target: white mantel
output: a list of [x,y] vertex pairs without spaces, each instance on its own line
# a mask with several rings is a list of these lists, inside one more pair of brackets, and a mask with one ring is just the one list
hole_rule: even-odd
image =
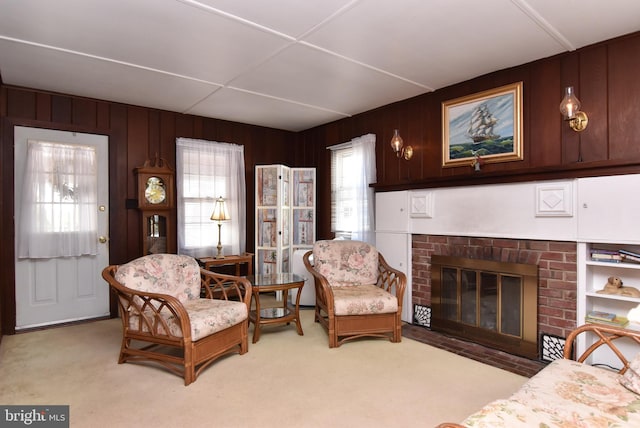
[[576,242],[640,244],[640,174],[623,175],[576,179],[429,189],[393,192],[380,192],[376,194],[376,245],[390,264],[406,273],[408,277],[407,291],[404,301],[403,320],[411,322],[411,234],[486,237]]
[[376,194],[376,232],[468,236],[583,242],[609,242],[640,243],[640,174],[625,175],[562,180],[430,189],[380,193]]

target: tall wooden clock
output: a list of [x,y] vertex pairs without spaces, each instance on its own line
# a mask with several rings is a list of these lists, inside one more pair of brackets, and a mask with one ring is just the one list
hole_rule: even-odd
[[167,164],[165,160],[157,158],[154,162],[147,160],[144,165],[134,169],[137,180],[137,196],[138,208],[142,214],[142,241],[143,255],[159,253],[176,253],[175,212],[175,173]]

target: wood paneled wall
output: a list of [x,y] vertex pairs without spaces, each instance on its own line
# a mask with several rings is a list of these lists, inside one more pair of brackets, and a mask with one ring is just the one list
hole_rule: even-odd
[[[376,134],[377,179],[376,190],[380,191],[480,184],[640,172],[640,78],[640,32],[571,52],[494,73],[302,132],[298,137],[309,152],[308,163],[318,167],[318,182],[322,188],[330,188],[330,155],[326,147],[369,133]],[[519,81],[523,81],[523,161],[487,164],[477,174],[470,166],[442,168],[442,144],[441,103],[446,101]],[[562,119],[559,108],[564,86],[573,86],[590,120],[587,129],[581,133],[573,132]],[[410,161],[396,158],[389,145],[394,129],[398,129],[405,143],[414,146],[414,155]],[[318,215],[318,236],[323,239],[331,236],[329,215]],[[321,213],[329,209],[330,193],[319,194],[318,206]],[[581,147],[583,162],[577,164],[579,143]]]
[[14,228],[13,224],[14,202],[13,183],[14,178],[13,127],[17,125],[71,131],[103,134],[109,136],[110,242],[110,262],[116,264],[123,263],[141,255],[141,218],[138,209],[126,209],[126,199],[136,199],[136,184],[133,170],[158,154],[175,169],[175,141],[177,136],[241,144],[245,149],[247,197],[247,251],[254,251],[254,165],[280,163],[292,166],[303,166],[304,151],[296,142],[296,135],[291,132],[110,102],[50,93],[23,88],[0,86],[0,216],[0,262],[4,268],[0,270],[0,315],[2,319],[2,332],[13,332],[15,320]]
[[[140,217],[137,210],[124,207],[126,199],[135,198],[134,168],[159,155],[175,167],[175,137],[197,138],[241,144],[245,147],[247,194],[247,250],[254,248],[254,165],[280,163],[289,165],[316,167],[318,180],[318,239],[330,238],[330,155],[326,147],[369,133],[377,134],[377,191],[480,184],[640,172],[640,59],[640,32],[575,51],[489,74],[455,85],[295,134],[285,131],[97,100],[0,85],[0,264],[0,313],[2,332],[12,332],[15,319],[14,275],[13,180],[13,126],[18,125],[109,135],[110,148],[110,251],[111,263],[122,263],[140,255]],[[470,167],[442,168],[441,102],[508,84],[523,81],[523,123],[524,161],[484,165],[480,173],[474,173]],[[589,118],[589,127],[580,134],[571,131],[561,118],[558,108],[564,86],[573,85]],[[414,157],[409,161],[396,158],[388,145],[394,129],[399,129],[405,143],[414,146]],[[577,163],[579,143],[582,148],[583,162]]]

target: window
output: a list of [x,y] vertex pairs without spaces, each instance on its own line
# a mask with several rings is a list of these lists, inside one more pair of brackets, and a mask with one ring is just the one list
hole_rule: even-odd
[[351,239],[351,233],[355,228],[355,219],[354,215],[355,207],[355,182],[351,176],[350,172],[354,171],[354,165],[353,148],[349,145],[348,147],[337,149],[332,151],[331,175],[332,184],[331,201],[331,229],[337,238]]
[[218,238],[218,223],[210,219],[214,209],[215,201],[218,197],[224,197],[231,219],[223,222],[220,231],[225,254],[242,254],[246,248],[246,195],[244,165],[244,147],[240,145],[182,138],[176,141],[176,173],[178,212],[178,253],[199,257],[215,255]]
[[65,257],[97,254],[97,161],[95,148],[90,146],[47,142],[30,140],[28,144],[27,161],[21,207],[21,214],[18,243],[18,254],[20,258],[40,258]]
[[331,178],[332,182],[331,203],[331,222],[332,230],[337,238],[361,240],[375,245],[374,228],[374,192],[368,185],[376,181],[375,155],[375,135],[369,134],[343,144],[329,147],[332,152]]

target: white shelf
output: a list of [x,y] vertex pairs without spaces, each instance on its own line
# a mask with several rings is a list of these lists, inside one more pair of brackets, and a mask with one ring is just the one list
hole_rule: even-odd
[[[593,243],[578,243],[577,260],[578,277],[577,304],[577,325],[585,324],[585,316],[590,311],[595,310],[613,313],[617,315],[626,317],[629,311],[640,304],[640,298],[611,294],[600,294],[595,291],[603,289],[610,276],[619,276],[623,281],[623,285],[640,289],[640,264],[624,262],[607,262],[595,261],[591,259],[591,248],[616,250],[627,249],[635,252],[640,248],[637,243],[601,242]],[[589,363],[606,364],[616,367],[619,363],[616,357],[606,352],[595,352]],[[578,353],[582,353],[593,341],[595,337],[578,338]],[[629,359],[638,351],[632,344],[621,344],[621,350]],[[637,329],[638,325],[630,324],[626,328]]]
[[613,262],[600,262],[592,260],[587,260],[585,264],[588,266],[597,266],[610,267],[616,269],[631,269],[640,270],[640,264],[629,263],[625,262],[621,262],[617,263]]
[[602,294],[594,292],[585,292],[586,296],[590,298],[609,299],[609,300],[622,301],[631,302],[640,304],[640,298],[636,298],[618,295]]

